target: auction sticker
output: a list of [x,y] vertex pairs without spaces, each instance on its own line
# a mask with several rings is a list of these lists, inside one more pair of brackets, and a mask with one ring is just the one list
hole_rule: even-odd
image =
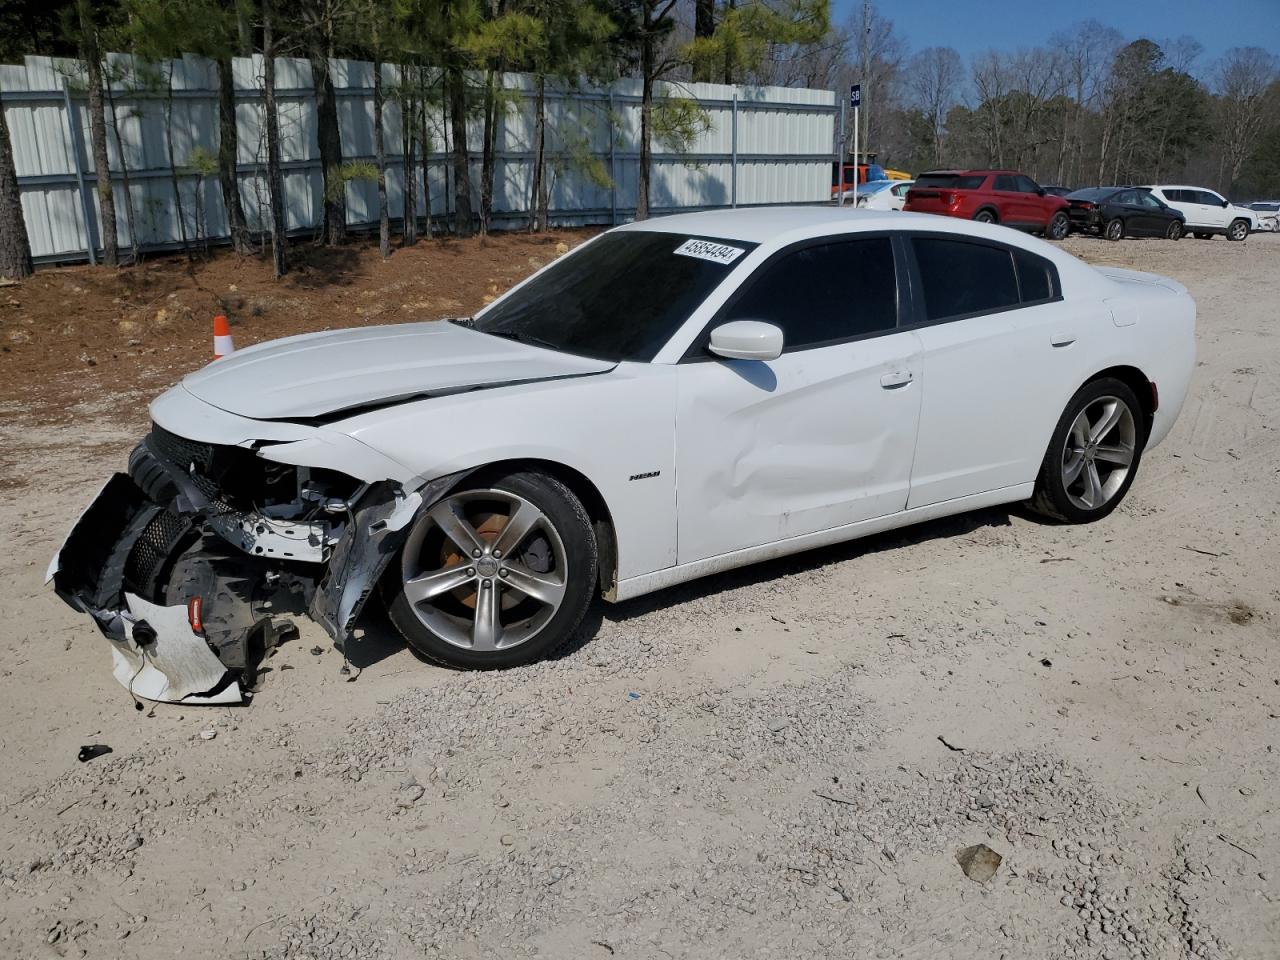
[[744,253],[744,249],[703,240],[689,239],[674,251],[675,254],[697,258],[723,264],[731,263]]

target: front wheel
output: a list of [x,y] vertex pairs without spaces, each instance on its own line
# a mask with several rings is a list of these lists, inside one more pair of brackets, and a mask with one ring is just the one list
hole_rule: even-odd
[[1175,220],[1170,223],[1166,232],[1166,238],[1175,241],[1180,239],[1183,234],[1183,226],[1181,222]]
[[1108,241],[1119,241],[1124,237],[1125,230],[1123,221],[1119,218],[1113,218],[1106,226],[1104,235]]
[[1144,414],[1133,391],[1123,382],[1113,378],[1103,378],[1084,385],[1069,402],[1056,427],[1043,460],[1030,506],[1038,513],[1070,523],[1089,523],[1107,516],[1124,498],[1137,471],[1146,439]]
[[1227,233],[1227,239],[1231,241],[1242,241],[1247,238],[1250,231],[1248,222],[1242,219],[1237,219],[1230,224]]
[[399,560],[383,583],[392,622],[411,645],[432,660],[462,669],[488,669],[518,666],[546,657],[565,644],[582,621],[597,577],[597,546],[588,515],[578,498],[559,480],[540,471],[503,472],[453,492],[423,511],[411,527]]
[[1070,229],[1070,224],[1069,219],[1066,213],[1060,211],[1054,215],[1050,222],[1046,231],[1046,237],[1052,240],[1059,241],[1066,238]]

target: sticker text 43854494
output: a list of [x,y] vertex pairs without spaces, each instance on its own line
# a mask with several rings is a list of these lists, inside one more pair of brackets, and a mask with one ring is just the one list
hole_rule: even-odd
[[723,264],[730,264],[745,252],[742,248],[735,247],[703,240],[689,239],[674,251],[675,254],[707,260]]

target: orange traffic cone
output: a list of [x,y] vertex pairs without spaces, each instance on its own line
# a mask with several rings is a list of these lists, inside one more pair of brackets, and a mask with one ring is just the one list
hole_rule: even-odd
[[218,315],[213,318],[213,348],[214,360],[219,359],[234,352],[235,348],[226,316]]

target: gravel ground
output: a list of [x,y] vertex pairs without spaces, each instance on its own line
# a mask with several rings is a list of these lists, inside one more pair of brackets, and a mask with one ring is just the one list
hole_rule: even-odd
[[[351,651],[352,673],[312,624],[274,657],[253,706],[239,709],[164,706],[138,713],[109,674],[106,644],[39,583],[70,515],[125,456],[142,410],[132,393],[81,404],[75,426],[36,421],[20,407],[7,408],[0,438],[24,482],[1,503],[2,694],[9,718],[0,733],[0,956],[173,958],[625,957],[1274,958],[1280,938],[1280,757],[1279,583],[1280,403],[1280,236],[1244,242],[1068,241],[1079,256],[1168,274],[1188,285],[1200,306],[1200,366],[1178,427],[1147,459],[1126,504],[1106,522],[1083,528],[1044,525],[1018,511],[989,510],[727,574],[590,614],[586,640],[555,661],[494,675],[453,673],[419,663],[375,615]],[[1003,858],[989,881],[967,877],[956,854],[983,843]],[[93,742],[114,752],[81,765],[75,752]]]

